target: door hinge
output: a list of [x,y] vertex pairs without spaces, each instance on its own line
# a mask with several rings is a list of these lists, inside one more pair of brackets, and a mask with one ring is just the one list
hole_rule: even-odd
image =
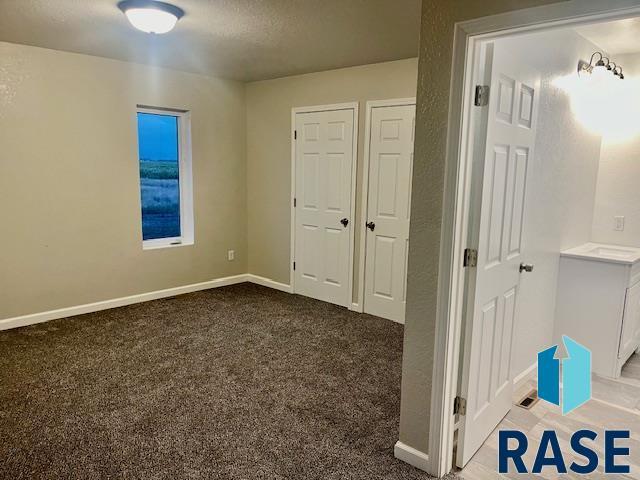
[[456,396],[454,400],[454,414],[465,415],[466,415],[466,411],[467,403],[466,399],[459,396]]
[[294,130],[294,140],[297,140],[297,130]]
[[486,85],[476,85],[475,90],[474,102],[475,106],[484,106],[488,105],[489,101],[489,95],[490,87]]
[[463,266],[466,267],[476,267],[477,265],[478,255],[478,251],[475,249],[468,248],[464,250],[464,255]]
[[296,268],[296,263],[294,260],[293,265],[293,269],[295,272]]

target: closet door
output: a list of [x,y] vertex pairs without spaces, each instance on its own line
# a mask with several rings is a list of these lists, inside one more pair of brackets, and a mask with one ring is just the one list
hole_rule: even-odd
[[296,114],[295,173],[295,193],[296,197],[295,220],[295,250],[294,289],[296,293],[344,306],[349,306],[351,302],[349,278],[351,265],[350,250],[352,239],[351,209],[352,195],[352,177],[355,110],[350,108]]
[[407,269],[412,171],[414,143],[415,113],[415,104],[405,105],[372,107],[370,113],[368,194],[366,224],[365,285],[364,312],[402,323],[405,318]]

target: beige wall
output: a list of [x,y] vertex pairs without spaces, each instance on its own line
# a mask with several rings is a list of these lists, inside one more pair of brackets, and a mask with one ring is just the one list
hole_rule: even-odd
[[436,1],[424,0],[422,14],[414,170],[413,176],[407,307],[404,342],[400,435],[402,442],[423,452],[428,452],[429,411],[431,394],[439,256],[443,202],[444,172],[454,26],[456,22],[543,4],[554,3],[554,0],[490,0],[481,2],[476,0]]
[[[0,319],[215,279],[247,272],[245,127],[244,84],[100,58],[0,42]],[[182,108],[192,111],[195,246],[142,251],[135,104]],[[236,261],[227,262],[227,249],[236,249]]]
[[251,83],[247,84],[247,134],[249,271],[253,274],[269,278],[289,285],[290,263],[291,120],[291,108],[358,101],[360,106],[358,154],[356,236],[356,263],[360,254],[358,250],[362,219],[359,209],[362,173],[363,143],[365,125],[366,101],[373,100],[414,97],[416,92],[417,72],[417,58],[391,62],[336,70]]

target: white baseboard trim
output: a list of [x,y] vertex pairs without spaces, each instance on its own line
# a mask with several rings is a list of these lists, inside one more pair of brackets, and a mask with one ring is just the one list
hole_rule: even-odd
[[535,377],[537,370],[537,362],[536,362],[516,376],[513,381],[514,389],[517,389],[525,383],[531,379]]
[[0,331],[31,325],[57,319],[99,311],[168,297],[235,284],[241,283],[249,281],[246,274],[242,274],[189,285],[160,290],[151,292],[75,306],[21,316],[0,320]]
[[[27,326],[52,320],[74,316],[158,299],[245,282],[249,282],[293,294],[293,288],[289,285],[263,277],[251,274],[242,274],[199,283],[144,293],[86,304],[4,319],[0,319],[0,331]],[[351,310],[360,311],[358,304],[353,304]]]
[[291,286],[283,283],[277,282],[273,280],[263,277],[251,274],[246,274],[246,281],[256,284],[271,288],[289,293],[293,293],[293,290]]
[[394,457],[415,467],[426,472],[429,470],[429,459],[428,455],[422,452],[399,441],[397,441],[394,447]]
[[360,307],[358,303],[354,302],[352,302],[348,307],[349,310],[360,313],[363,313],[363,311]]

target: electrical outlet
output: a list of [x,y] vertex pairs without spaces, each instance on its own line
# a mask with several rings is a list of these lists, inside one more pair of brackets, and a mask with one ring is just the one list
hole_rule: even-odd
[[615,216],[614,219],[614,230],[617,231],[622,231],[624,230],[625,222],[625,217],[623,216]]
[[233,250],[228,250],[228,259],[229,261],[233,261],[235,258],[235,251]]

